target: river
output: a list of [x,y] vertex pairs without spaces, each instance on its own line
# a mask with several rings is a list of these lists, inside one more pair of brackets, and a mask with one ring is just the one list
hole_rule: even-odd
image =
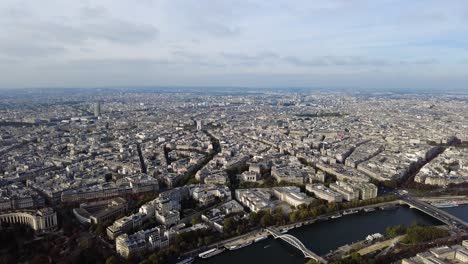
[[[313,224],[290,230],[289,234],[293,235],[300,239],[304,245],[319,255],[324,255],[338,247],[364,239],[367,235],[379,232],[384,234],[386,227],[400,224],[409,225],[415,222],[425,225],[437,225],[441,224],[439,221],[415,209],[411,209],[406,206],[398,206],[397,209],[382,211],[381,210],[365,213],[363,212]],[[224,264],[271,263],[305,263],[305,259],[301,252],[290,245],[278,239],[269,238],[244,248],[233,251],[226,250],[221,254],[208,259],[201,259],[197,258],[196,263],[220,263]],[[443,209],[468,222],[468,204],[456,207]]]
[[464,204],[457,207],[443,208],[442,209],[459,218],[465,221],[466,222],[468,222],[468,204]]

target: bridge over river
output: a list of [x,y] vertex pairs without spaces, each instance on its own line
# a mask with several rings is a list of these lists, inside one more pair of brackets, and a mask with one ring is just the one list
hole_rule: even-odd
[[460,229],[465,231],[468,230],[468,223],[457,217],[449,213],[430,204],[422,201],[414,197],[407,195],[399,197],[401,201],[407,204],[412,208],[417,209],[430,216],[446,224],[450,227],[454,229]]
[[280,232],[272,227],[268,227],[270,228],[266,228],[266,231],[272,235],[275,239],[279,238],[298,249],[303,253],[306,258],[310,258],[320,263],[328,263],[325,259],[316,254],[306,247],[305,246],[300,240],[293,236],[289,234],[284,234]]

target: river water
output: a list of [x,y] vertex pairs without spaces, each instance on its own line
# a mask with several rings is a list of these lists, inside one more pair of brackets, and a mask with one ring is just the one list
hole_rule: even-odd
[[464,204],[457,207],[445,208],[442,209],[457,217],[465,221],[466,222],[468,222],[468,204]]
[[[331,251],[336,249],[341,246],[365,239],[366,236],[378,232],[384,234],[387,227],[399,224],[410,225],[415,222],[425,225],[437,225],[442,224],[437,220],[415,209],[411,209],[406,206],[398,206],[396,209],[383,211],[379,210],[372,212],[347,215],[340,218],[320,222],[294,229],[289,231],[289,234],[296,236],[303,244],[314,252],[320,255],[324,255]],[[208,259],[201,259],[197,258],[196,263],[220,263],[224,264],[271,263],[305,263],[305,259],[301,252],[285,242],[268,237],[269,238],[240,249],[232,251],[227,250],[220,254]],[[468,222],[468,204],[456,207],[443,209]]]

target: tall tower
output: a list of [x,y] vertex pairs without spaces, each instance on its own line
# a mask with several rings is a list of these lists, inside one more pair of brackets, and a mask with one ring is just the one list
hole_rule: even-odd
[[97,102],[95,105],[94,112],[94,116],[97,117],[101,116],[101,106],[100,102]]

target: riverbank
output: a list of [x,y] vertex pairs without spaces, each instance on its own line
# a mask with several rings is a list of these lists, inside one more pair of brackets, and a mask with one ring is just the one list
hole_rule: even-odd
[[399,236],[381,241],[370,241],[366,239],[351,244],[347,244],[336,249],[325,256],[329,261],[336,260],[349,256],[350,253],[355,252],[362,256],[369,254],[390,246],[395,244],[402,240],[406,236],[402,235],[403,236]]
[[[307,243],[308,238],[303,239],[302,230],[315,229],[315,226],[320,226],[325,225],[329,222],[333,223],[342,220],[349,221],[349,219],[358,218],[368,215],[373,212],[382,212],[392,218],[394,214],[398,214],[398,212],[393,212],[392,210],[402,211],[399,208],[405,208],[403,211],[410,211],[419,216],[415,219],[419,219],[422,215],[424,219],[432,219],[430,220],[424,220],[430,225],[434,224],[439,226],[440,222],[415,209],[409,209],[409,207],[400,205],[407,205],[406,201],[398,200],[364,206],[343,210],[327,214],[311,219],[291,224],[274,227],[279,230],[287,230],[294,235],[313,251],[323,256],[329,253],[328,251],[324,252],[319,249],[318,252],[314,250],[315,242],[320,241],[319,245],[322,245],[322,237],[318,240],[314,240],[310,246]],[[265,236],[269,236],[267,240],[270,244],[273,239],[264,231],[260,228],[243,235],[231,238],[197,249],[185,253],[184,256],[189,257],[195,257],[199,253],[216,247],[228,249],[214,259],[217,259],[225,255],[230,255],[239,252],[250,251],[250,248],[255,248],[265,250],[264,248],[258,248],[258,244],[265,244],[266,242],[256,244],[255,240]],[[371,228],[360,237],[346,242],[342,244],[338,244],[334,247],[331,247],[331,251],[343,246],[343,245],[352,244],[364,238],[372,232]],[[290,253],[297,254],[294,248],[288,245],[286,250]],[[457,210],[457,208],[466,208],[467,205],[461,205],[458,207],[443,209],[450,209]],[[367,224],[361,223],[363,225],[373,225],[372,221]],[[376,231],[385,233],[385,226],[381,231]],[[405,224],[412,224],[415,220],[414,220]],[[271,246],[269,244],[264,246],[268,248]],[[203,263],[210,263],[203,259]],[[446,199],[456,197],[443,197]],[[398,219],[393,220],[398,224]],[[354,230],[346,230],[345,233]],[[279,242],[275,244],[287,244]],[[343,214],[346,210],[348,214]],[[335,244],[334,240],[331,244]],[[296,232],[296,229],[301,230]],[[327,234],[324,235],[326,239]]]
[[393,245],[401,241],[405,236],[406,235],[402,235],[394,238],[388,239],[374,244],[361,249],[357,252],[362,256],[363,256]]
[[[219,242],[207,247],[207,248],[214,247],[224,247],[229,249],[231,247],[238,247],[246,244],[253,243],[257,239],[261,237],[268,237],[271,235],[262,229],[260,229],[241,236],[232,238],[221,242]],[[337,215],[343,216],[343,212],[351,210],[349,209],[347,210],[341,210],[337,212],[322,215],[316,218],[303,221],[291,224],[280,226],[275,226],[276,229],[286,232],[301,227],[313,224],[320,221],[320,222],[325,221],[336,218]],[[365,209],[374,209],[386,210],[395,208],[403,202],[399,200],[381,203],[354,208],[352,209],[354,213],[362,212]]]
[[[320,220],[308,225],[304,224],[302,226],[290,229],[287,233],[296,237],[309,249],[319,255],[323,256],[340,247],[347,244],[349,245],[358,241],[365,239],[368,234],[380,233],[384,234],[387,227],[402,224],[408,226],[415,222],[425,225],[440,225],[440,222],[415,209],[411,209],[407,206],[397,206],[392,210],[377,210],[370,212],[361,212],[327,220]],[[195,263],[217,263],[230,264],[246,262],[250,263],[257,262],[304,264],[304,256],[299,250],[279,239],[272,239],[271,236],[264,240],[236,250],[226,250],[221,254],[209,259],[196,259]]]
[[[325,223],[335,220],[340,220],[340,218],[348,218],[348,216],[357,215],[361,216],[366,215],[372,212],[387,211],[401,208],[401,205],[407,205],[406,201],[398,200],[392,201],[358,207],[350,209],[345,209],[331,213],[325,214],[315,218],[291,224],[279,226],[275,226],[275,229],[286,232],[296,232],[293,230],[305,228],[309,226],[315,226],[312,224]],[[254,240],[264,237],[269,237],[270,235],[262,229],[258,229],[241,236],[231,238],[191,252],[187,256],[193,256],[200,252],[216,247],[230,249],[224,252],[237,251],[243,248],[250,247],[257,241]],[[344,245],[349,244],[348,242],[337,246],[333,250]],[[433,220],[435,225],[441,224],[437,220]],[[359,239],[361,240],[371,233],[367,233]],[[305,242],[301,240],[301,236],[299,233],[298,238],[307,246]],[[319,255],[324,255],[329,252],[323,253],[319,252]],[[355,239],[351,244],[355,243],[355,241],[360,241]],[[434,218],[427,216],[429,220]],[[426,216],[423,212],[419,214]],[[418,210],[410,210],[414,212]],[[311,251],[315,251],[311,247]],[[362,244],[361,247],[365,247]],[[405,208],[409,208],[405,206]]]
[[[344,216],[343,213],[352,210],[353,214],[361,212],[361,213],[366,212],[363,210],[370,210],[367,212],[372,212],[376,210],[385,210],[394,209],[403,202],[399,200],[392,201],[369,205],[358,207],[351,209],[341,210],[336,212],[325,214],[315,218],[287,225],[277,226],[275,228],[281,231],[287,232],[294,229],[306,226],[311,225],[318,222],[325,222],[325,221],[338,218],[337,215]],[[194,257],[199,253],[207,250],[213,248],[219,248],[223,247],[228,249],[244,247],[246,245],[250,245],[256,241],[254,240],[264,237],[270,237],[270,234],[262,229],[258,229],[243,235],[218,242],[208,246],[204,247],[185,253],[184,256],[190,257],[188,256]]]

